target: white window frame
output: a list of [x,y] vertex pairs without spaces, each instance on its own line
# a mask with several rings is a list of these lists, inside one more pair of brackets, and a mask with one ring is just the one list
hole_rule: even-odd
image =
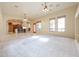
[[[66,16],[60,16],[62,17],[57,17],[57,32],[64,32],[66,31]],[[65,18],[65,25],[64,23],[65,28],[59,28],[58,27],[58,19],[60,18]],[[60,29],[60,31],[58,30]]]
[[[55,32],[56,30],[56,20],[55,18],[51,18],[50,20],[49,18],[49,32]],[[53,20],[55,21],[55,25],[54,23],[55,27],[55,28],[50,28],[50,21]]]

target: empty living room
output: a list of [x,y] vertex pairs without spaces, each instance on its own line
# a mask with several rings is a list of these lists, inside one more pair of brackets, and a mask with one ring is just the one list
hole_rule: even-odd
[[0,2],[0,57],[79,57],[79,2]]

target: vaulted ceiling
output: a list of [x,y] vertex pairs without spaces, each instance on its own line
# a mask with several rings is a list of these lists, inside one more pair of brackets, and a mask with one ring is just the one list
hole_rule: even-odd
[[[42,10],[44,6],[43,7],[44,2],[0,2],[0,6],[2,7],[3,14],[12,16],[15,15],[20,17],[24,17],[24,13],[26,13],[29,19],[33,19],[38,18],[45,15],[45,14]],[[58,10],[60,10],[74,5],[79,4],[75,2],[47,2],[47,5],[49,10],[48,14],[49,14]]]

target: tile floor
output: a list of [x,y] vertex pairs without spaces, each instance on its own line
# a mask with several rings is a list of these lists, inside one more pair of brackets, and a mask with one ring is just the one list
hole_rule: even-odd
[[79,56],[75,46],[74,40],[69,38],[60,37],[51,35],[40,35],[26,34],[17,34],[19,35],[14,34],[13,35],[9,35],[1,36],[0,39],[0,56],[3,57],[78,57]]

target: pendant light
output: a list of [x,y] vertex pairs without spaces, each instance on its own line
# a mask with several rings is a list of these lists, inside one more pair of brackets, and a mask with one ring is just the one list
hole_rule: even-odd
[[42,11],[44,12],[48,12],[49,11],[47,6],[45,1],[44,7]]

